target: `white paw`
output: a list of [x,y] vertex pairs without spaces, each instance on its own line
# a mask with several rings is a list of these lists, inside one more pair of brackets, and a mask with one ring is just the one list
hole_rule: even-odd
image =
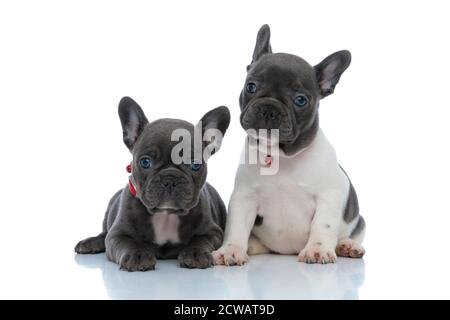
[[343,257],[357,258],[361,258],[364,254],[365,250],[361,244],[349,238],[347,238],[339,240],[336,250],[337,255]]
[[309,244],[302,250],[298,256],[298,261],[308,263],[320,263],[325,264],[330,263],[334,263],[337,261],[337,257],[335,251],[332,246],[326,244],[326,243],[317,242],[313,244]]
[[237,265],[243,265],[248,261],[248,257],[247,253],[238,246],[233,244],[229,244],[223,246],[217,250],[212,253],[215,265],[224,265],[228,266]]

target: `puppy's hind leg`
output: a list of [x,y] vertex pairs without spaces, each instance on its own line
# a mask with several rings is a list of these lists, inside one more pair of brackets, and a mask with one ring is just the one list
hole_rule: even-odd
[[361,243],[363,241],[365,233],[365,222],[362,216],[358,216],[358,220],[349,236],[345,236],[339,239],[338,243],[336,247],[336,254],[341,257],[360,258],[365,254],[365,250]]
[[360,258],[362,258],[365,253],[365,250],[363,246],[358,242],[350,238],[342,238],[344,239],[340,239],[336,248],[336,254],[341,257]]
[[93,254],[98,253],[105,252],[105,244],[106,232],[103,232],[98,235],[94,237],[90,237],[79,242],[78,243],[75,247],[75,252],[79,254]]
[[259,254],[270,253],[271,251],[263,244],[262,244],[260,240],[253,235],[251,235],[249,239],[248,246],[248,255],[255,255]]

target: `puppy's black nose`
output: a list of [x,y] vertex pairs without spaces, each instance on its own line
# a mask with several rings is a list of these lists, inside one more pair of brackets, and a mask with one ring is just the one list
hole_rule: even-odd
[[171,193],[172,193],[176,186],[177,186],[178,182],[176,177],[169,175],[165,176],[163,176],[160,181],[160,183],[162,187],[166,192]]
[[275,109],[271,106],[260,106],[258,112],[258,116],[267,122],[270,121],[272,121],[279,118],[280,112]]

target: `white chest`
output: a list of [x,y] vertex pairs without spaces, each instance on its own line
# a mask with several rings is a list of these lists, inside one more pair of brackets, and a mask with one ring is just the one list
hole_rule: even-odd
[[257,214],[263,218],[263,222],[260,226],[254,227],[253,232],[265,245],[276,252],[287,254],[297,253],[305,246],[309,236],[311,222],[315,212],[315,201],[313,196],[308,194],[305,190],[298,186],[293,184],[283,184],[279,185],[265,185],[263,190],[259,190],[258,205],[258,210]]
[[154,242],[159,245],[162,245],[168,242],[173,243],[180,243],[179,236],[179,217],[174,214],[169,214],[165,212],[157,212],[152,217],[152,222],[154,234]]

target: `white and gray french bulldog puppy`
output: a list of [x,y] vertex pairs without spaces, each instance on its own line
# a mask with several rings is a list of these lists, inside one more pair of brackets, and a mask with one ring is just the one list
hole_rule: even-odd
[[[213,265],[212,251],[221,245],[226,218],[226,209],[217,191],[206,182],[207,170],[206,157],[219,150],[222,138],[229,125],[230,117],[228,107],[219,107],[206,113],[196,126],[183,120],[173,119],[160,119],[149,123],[144,113],[137,103],[130,98],[126,97],[119,102],[119,114],[123,130],[123,141],[133,155],[129,185],[117,192],[110,201],[103,222],[103,231],[98,236],[79,241],[74,250],[81,254],[105,252],[108,259],[119,264],[121,268],[130,271],[140,271],[151,270],[155,268],[157,258],[178,258],[179,266],[189,268],[207,268]],[[181,162],[174,161],[173,151],[189,160]],[[188,149],[173,149],[180,146],[179,138],[188,142]],[[199,135],[206,139],[196,144],[193,138]],[[173,139],[173,132],[179,132],[177,139]]]
[[[252,61],[247,69],[248,73],[245,84],[240,96],[241,124],[248,134],[244,154],[256,148],[260,159],[267,159],[256,164],[241,163],[237,171],[234,190],[230,200],[223,246],[213,253],[215,264],[242,265],[248,260],[248,254],[272,252],[284,254],[298,254],[298,261],[309,263],[335,263],[338,256],[360,258],[365,252],[361,244],[365,231],[365,222],[359,214],[358,200],[354,189],[344,170],[338,164],[335,151],[319,127],[319,101],[332,93],[342,74],[350,64],[351,56],[349,51],[339,51],[329,56],[314,67],[298,56],[284,53],[272,53],[270,42],[270,28],[265,24],[259,31]],[[278,139],[270,139],[253,135],[261,129],[269,131],[266,137],[272,136],[270,131],[278,131]],[[262,169],[269,166],[279,169],[275,174],[261,174]],[[259,148],[263,141],[268,148]]]

